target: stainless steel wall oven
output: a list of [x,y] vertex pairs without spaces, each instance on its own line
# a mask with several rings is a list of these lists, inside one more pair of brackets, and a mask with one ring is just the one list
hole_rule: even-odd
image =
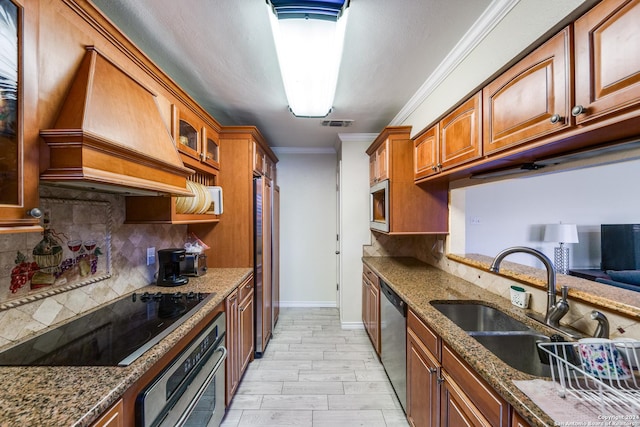
[[136,398],[136,426],[141,427],[170,426],[219,426],[225,412],[225,360],[227,351],[224,345],[226,332],[226,317],[224,312],[217,315],[214,319]]

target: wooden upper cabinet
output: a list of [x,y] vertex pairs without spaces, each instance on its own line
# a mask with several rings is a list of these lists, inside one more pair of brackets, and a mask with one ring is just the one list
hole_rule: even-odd
[[172,107],[172,132],[177,148],[180,153],[185,166],[207,173],[214,173],[220,169],[219,133],[205,121],[185,106],[181,107],[174,104]]
[[482,95],[481,91],[463,103],[440,121],[440,158],[441,170],[445,170],[463,164],[481,157],[482,153],[482,105],[481,101]]
[[264,175],[265,169],[265,153],[258,143],[254,141],[253,144],[253,172],[260,175]]
[[570,28],[566,28],[485,87],[482,94],[484,106],[483,115],[483,151],[485,155],[497,152],[567,128],[571,125],[569,112],[571,95],[570,89],[571,63],[570,59],[571,37]]
[[389,170],[389,141],[387,140],[378,147],[376,151],[376,177],[378,182],[389,178],[390,175]]
[[201,161],[211,166],[216,169],[220,169],[220,163],[219,134],[206,124],[202,129],[202,146],[200,156]]
[[439,154],[440,144],[439,139],[440,137],[439,124],[436,124],[420,135],[414,141],[414,179],[416,180],[430,176],[439,172]]
[[635,116],[639,114],[637,107],[640,103],[640,56],[639,52],[640,40],[640,0],[604,0],[576,21],[574,25],[575,33],[575,77],[576,104],[572,111],[577,124],[587,123],[593,120],[607,117],[615,113],[624,113],[636,106]]
[[180,109],[174,106],[174,118],[176,129],[174,132],[174,136],[179,152],[198,160],[200,160],[200,151],[202,122],[195,115],[190,113],[186,108]]
[[370,185],[373,185],[384,180],[389,179],[390,175],[389,168],[389,161],[390,141],[387,139],[382,142],[370,155],[369,160]]
[[7,43],[15,43],[15,50],[6,53],[5,59],[9,65],[13,64],[16,74],[12,77],[6,75],[6,88],[0,96],[0,170],[0,233],[12,233],[26,231],[42,231],[38,219],[28,214],[31,209],[38,207],[39,200],[38,187],[39,166],[38,149],[39,140],[37,120],[38,86],[37,63],[37,28],[38,14],[36,2],[13,1],[6,4],[5,8],[8,16],[15,20],[16,33],[7,32]]

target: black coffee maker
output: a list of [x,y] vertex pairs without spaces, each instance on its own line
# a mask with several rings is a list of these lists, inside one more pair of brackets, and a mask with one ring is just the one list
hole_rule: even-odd
[[180,274],[180,262],[185,259],[186,250],[178,248],[159,249],[158,254],[159,269],[157,279],[157,286],[178,286],[187,284],[189,280],[188,278]]

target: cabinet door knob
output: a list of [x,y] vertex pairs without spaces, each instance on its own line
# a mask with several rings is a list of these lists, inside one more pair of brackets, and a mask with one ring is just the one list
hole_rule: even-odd
[[435,374],[437,371],[437,369],[435,368],[429,368],[430,375],[431,374]]
[[37,219],[41,218],[43,214],[42,210],[36,207],[37,208],[33,208],[27,211],[27,215]]
[[550,117],[550,121],[552,124],[561,123],[563,122],[563,117],[558,114],[554,114]]
[[435,171],[437,171],[437,166],[433,165],[435,166],[432,166],[432,170]]
[[437,383],[439,384],[443,384],[445,381],[445,379],[441,377],[438,377],[437,379]]
[[576,117],[582,114],[586,113],[586,108],[583,106],[581,105],[577,105],[573,107],[571,113],[574,117]]
[[436,165],[438,169],[442,168],[442,164],[440,163],[439,163]]

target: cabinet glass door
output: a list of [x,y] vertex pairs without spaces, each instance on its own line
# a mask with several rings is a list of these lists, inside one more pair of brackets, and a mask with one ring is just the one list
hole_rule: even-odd
[[179,122],[179,131],[178,146],[181,151],[193,152],[197,152],[198,146],[198,132],[191,124],[186,121],[181,119]]
[[21,182],[23,174],[23,158],[21,138],[19,131],[18,87],[19,83],[18,63],[19,59],[18,46],[18,8],[11,0],[0,0],[0,33],[2,33],[0,55],[0,205],[20,205],[22,201],[22,193]]
[[219,146],[217,134],[208,128],[206,126],[203,130],[203,144],[202,161],[212,166],[217,169],[219,169]]

